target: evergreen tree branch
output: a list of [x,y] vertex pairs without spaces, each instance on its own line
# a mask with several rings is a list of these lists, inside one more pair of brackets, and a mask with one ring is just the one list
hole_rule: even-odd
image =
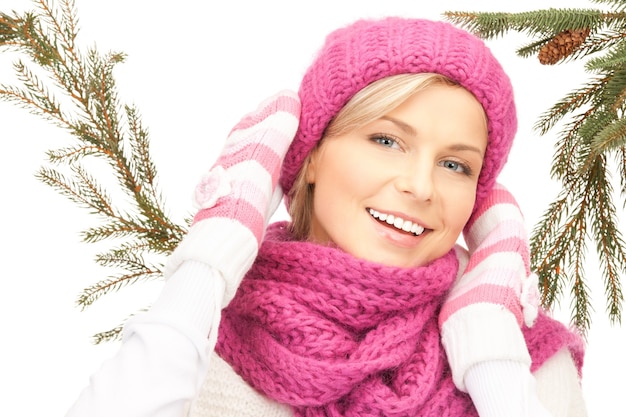
[[[547,111],[542,114],[534,125],[534,129],[543,135],[550,131],[555,125],[565,117],[569,116],[576,110],[588,104],[598,100],[598,98],[602,93],[604,87],[609,80],[605,77],[600,77],[591,81],[582,88],[576,89],[568,94],[556,103]],[[592,114],[595,109],[593,109],[585,115],[585,118]]]
[[144,236],[150,238],[154,235],[159,233],[161,231],[151,228],[144,227],[141,222],[130,219],[121,218],[118,220],[112,220],[110,223],[84,230],[81,234],[83,241],[87,243],[94,243],[109,239],[124,238],[132,235],[136,237],[136,239],[141,240]]
[[[106,331],[101,332],[97,333],[92,336],[92,340],[94,344],[97,344],[105,342],[116,341],[121,340],[122,332],[124,324],[131,318],[136,314],[132,314],[127,319],[123,320],[120,324],[113,328]],[[138,313],[142,312],[147,311],[147,308],[143,308],[138,311]]]
[[[141,271],[133,271],[117,275],[100,281],[84,289],[77,299],[76,303],[82,310],[91,305],[101,297],[113,291],[118,291],[123,288],[141,281],[157,279],[161,277],[161,270],[146,268]],[[133,267],[136,265],[131,262],[124,262],[122,258],[114,260],[112,256],[110,260],[102,259],[97,260],[108,266]]]
[[580,149],[582,147],[580,135],[578,133],[581,127],[593,113],[593,108],[580,115],[572,116],[572,121],[566,124],[562,131],[557,136],[557,140],[555,146],[556,150],[554,158],[554,162],[551,167],[550,174],[552,177],[560,180],[567,184],[571,183],[573,179],[577,179],[576,159]]
[[596,32],[591,36],[575,51],[566,59],[569,60],[576,60],[596,53],[605,51],[620,47],[624,42],[626,34],[620,30],[621,26],[615,29],[606,29],[602,32]]
[[[82,231],[82,241],[90,243],[111,239],[123,242],[118,248],[96,256],[97,264],[121,271],[87,287],[76,302],[83,309],[104,295],[140,281],[155,279],[161,277],[161,269],[145,262],[145,255],[165,257],[175,248],[185,232],[186,226],[174,222],[165,214],[164,201],[158,189],[158,173],[150,154],[150,138],[135,107],[124,105],[120,100],[114,76],[114,68],[125,60],[125,54],[117,52],[101,54],[94,48],[89,48],[84,55],[77,46],[78,20],[73,0],[62,0],[57,8],[51,0],[33,0],[37,7],[35,11],[18,14],[0,13],[0,51],[14,51],[28,59],[13,64],[19,83],[15,86],[0,85],[0,100],[12,102],[38,116],[50,121],[70,134],[75,143],[47,153],[48,161],[58,168],[42,167],[36,176],[71,201],[99,217],[101,224]],[[117,186],[106,185],[125,198],[112,199],[108,190],[99,182],[103,178],[102,165],[94,165],[95,160],[104,161],[109,170],[105,174],[117,182]],[[121,327],[97,334],[94,340],[99,342],[116,337]]]
[[[533,230],[530,243],[532,268],[537,272],[542,296],[542,305],[549,307],[554,305],[562,294],[563,290],[562,283],[566,281],[562,266],[564,262],[565,253],[556,251],[565,241],[567,234],[559,230],[561,226],[561,217],[568,205],[569,193],[562,193],[559,199],[552,202],[538,223]],[[546,244],[546,242],[556,242],[551,246]]]
[[99,332],[92,336],[92,342],[95,344],[99,344],[105,342],[119,341],[121,338],[123,328],[125,321],[117,326],[107,331]]
[[81,167],[74,165],[73,167],[74,177],[69,177],[65,176],[57,170],[43,167],[39,170],[36,176],[41,181],[55,189],[61,194],[80,206],[87,209],[92,213],[104,215],[106,217],[117,217],[112,205],[110,197],[94,181]]
[[531,234],[531,262],[539,277],[543,305],[549,308],[559,299],[566,282],[571,284],[572,320],[585,333],[590,325],[590,296],[584,266],[588,240],[593,240],[600,263],[607,301],[607,312],[612,322],[620,322],[623,299],[620,277],[626,273],[626,247],[617,220],[617,210],[613,200],[611,177],[606,162],[610,156],[616,155],[621,196],[625,200],[621,207],[626,208],[626,121],[623,116],[626,109],[626,2],[617,0],[596,0],[613,8],[609,10],[575,9],[550,9],[519,13],[467,12],[448,12],[444,15],[451,21],[487,39],[497,38],[511,31],[527,34],[530,42],[517,50],[517,54],[523,57],[537,56],[542,64],[564,63],[589,57],[584,68],[592,77],[557,102],[540,116],[534,127],[543,136],[560,122],[565,121],[557,137],[556,150],[550,175],[562,183],[562,190],[544,213]]
[[443,14],[448,20],[485,39],[495,39],[511,31],[526,33],[529,37],[550,38],[566,29],[589,28],[593,29],[605,25],[617,27],[626,23],[626,13],[608,13],[602,10],[588,9],[559,9],[551,8],[549,9],[517,13],[487,12],[466,12],[448,11]]
[[591,0],[592,2],[600,4],[607,4],[613,7],[614,9],[618,11],[622,11],[626,9],[626,3],[622,0]]
[[606,159],[599,155],[596,159],[596,165],[592,172],[595,178],[593,182],[595,186],[594,197],[591,201],[592,205],[591,215],[592,219],[591,223],[596,243],[596,250],[599,255],[600,264],[605,272],[604,276],[607,301],[607,311],[612,322],[621,323],[621,302],[623,298],[620,275],[626,273],[626,253],[624,249],[626,246],[616,221],[617,212],[610,196],[613,192],[611,184],[607,177]]
[[46,154],[49,161],[58,166],[65,164],[72,167],[74,164],[78,164],[81,160],[88,157],[97,156],[105,152],[99,147],[94,145],[81,143],[67,148],[53,150],[49,150]]
[[585,192],[575,213],[571,217],[569,230],[571,234],[569,237],[571,244],[568,250],[563,253],[570,258],[567,268],[571,275],[573,304],[573,315],[572,320],[575,325],[585,333],[589,328],[591,321],[591,301],[588,295],[588,288],[585,281],[585,271],[584,264],[586,256],[587,224],[587,220],[589,203],[588,198],[589,194]]
[[622,208],[626,210],[626,146],[622,146],[616,154],[616,159],[618,171],[618,174],[620,174],[620,194],[623,200]]
[[626,119],[622,118],[613,121],[600,130],[592,140],[591,145],[593,154],[598,155],[606,154],[617,150],[626,145]]

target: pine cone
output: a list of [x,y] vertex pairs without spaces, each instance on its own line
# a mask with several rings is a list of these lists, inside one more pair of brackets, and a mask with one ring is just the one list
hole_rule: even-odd
[[552,65],[569,56],[578,48],[579,48],[588,36],[590,32],[590,28],[583,28],[585,29],[569,30],[562,31],[558,34],[541,48],[538,55],[540,63],[544,65]]

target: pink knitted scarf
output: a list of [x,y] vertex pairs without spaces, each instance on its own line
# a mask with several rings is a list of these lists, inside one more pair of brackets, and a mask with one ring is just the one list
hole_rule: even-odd
[[[455,388],[441,343],[437,319],[439,310],[457,274],[458,262],[453,251],[425,267],[409,269],[388,267],[357,259],[335,248],[291,240],[286,223],[277,223],[269,227],[255,264],[242,283],[235,298],[224,311],[219,331],[217,351],[249,384],[270,398],[293,407],[297,416],[477,416],[469,397]],[[562,340],[552,337],[548,344],[539,332],[534,335],[543,349],[541,363],[570,341],[564,328],[551,324],[547,331],[564,333]],[[547,318],[543,317],[532,329],[540,328]]]

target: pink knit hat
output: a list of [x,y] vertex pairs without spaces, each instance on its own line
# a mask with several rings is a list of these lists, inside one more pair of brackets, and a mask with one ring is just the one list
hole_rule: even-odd
[[508,77],[483,41],[471,34],[447,23],[420,19],[409,19],[392,17],[379,20],[361,20],[331,33],[312,64],[305,73],[299,91],[302,106],[298,132],[286,155],[282,169],[280,183],[286,195],[292,187],[298,172],[306,157],[320,139],[330,121],[355,94],[372,82],[389,76],[406,73],[439,73],[457,82],[472,93],[482,105],[488,118],[488,143],[477,189],[476,207],[492,187],[508,156],[517,127],[517,121],[512,86]]

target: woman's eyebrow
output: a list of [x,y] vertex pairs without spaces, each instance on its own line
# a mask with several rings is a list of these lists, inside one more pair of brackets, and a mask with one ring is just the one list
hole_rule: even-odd
[[[410,125],[398,119],[385,115],[380,118],[381,120],[385,120],[390,122],[394,124],[406,133],[415,137],[417,134],[416,130]],[[484,157],[484,150],[474,146],[462,143],[458,143],[449,146],[448,148],[453,151],[471,151],[477,153],[482,157]]]
[[458,144],[454,144],[449,146],[448,148],[453,151],[470,151],[478,153],[482,158],[484,155],[484,150],[481,149],[477,147],[471,145],[460,143]]
[[410,125],[402,121],[392,117],[387,116],[383,116],[379,119],[389,121],[393,123],[402,130],[406,133],[413,136],[416,136],[417,134],[416,130]]

